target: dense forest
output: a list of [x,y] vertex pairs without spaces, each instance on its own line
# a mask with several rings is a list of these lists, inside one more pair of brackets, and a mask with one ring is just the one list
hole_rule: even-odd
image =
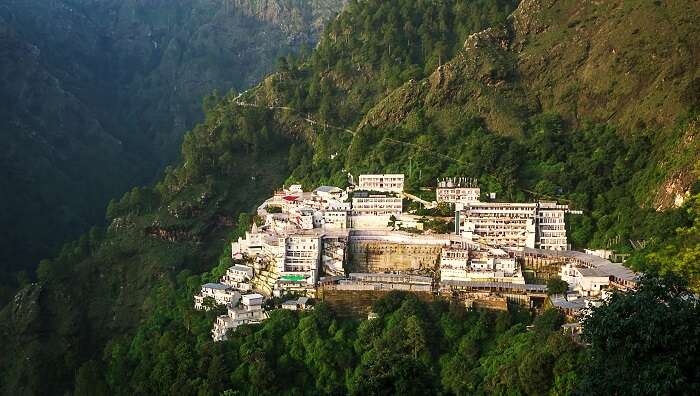
[[284,0],[264,2],[254,7],[251,2],[170,0],[144,1],[122,0],[86,1],[5,0],[0,5],[0,124],[4,144],[0,149],[1,189],[0,206],[8,210],[0,211],[0,247],[4,253],[0,261],[0,303],[8,300],[16,286],[31,283],[38,260],[54,255],[61,244],[80,235],[94,225],[103,225],[107,202],[135,186],[151,183],[166,165],[176,162],[183,134],[202,119],[201,98],[215,90],[248,89],[274,68],[277,57],[315,44],[326,20],[336,15],[345,0],[297,1]]
[[[662,58],[657,77],[675,81],[673,117],[667,120],[629,119],[625,107],[636,100],[641,110],[647,97],[626,97],[619,113],[599,115],[587,105],[591,87],[570,88],[566,58],[556,56],[554,42],[579,46],[583,38],[596,37],[595,47],[615,44],[621,62],[639,62],[632,43],[618,41],[618,35],[600,35],[622,15],[657,15],[655,6],[664,9],[664,19],[654,21],[658,35],[692,34],[697,7],[674,4],[640,4],[637,8],[613,7],[607,16],[590,4],[573,12],[569,3],[552,1],[544,9],[533,1],[389,1],[352,2],[326,29],[315,51],[281,58],[274,73],[245,94],[211,95],[204,100],[205,120],[185,135],[180,165],[168,168],[155,186],[136,188],[109,204],[107,229],[96,228],[38,267],[38,283],[24,287],[0,314],[0,357],[0,373],[3,393],[236,394],[389,394],[400,393],[481,394],[697,394],[698,307],[688,290],[698,291],[700,224],[697,155],[698,102],[691,92],[695,68],[677,66],[675,57]],[[194,312],[190,298],[203,282],[214,280],[231,263],[227,242],[250,226],[250,214],[259,202],[285,182],[301,182],[306,188],[322,184],[345,185],[347,172],[404,172],[410,189],[433,185],[437,176],[478,177],[481,188],[504,200],[558,199],[585,213],[570,219],[570,238],[575,247],[608,247],[632,253],[631,266],[662,277],[646,278],[637,292],[617,296],[589,317],[582,344],[560,333],[561,318],[554,310],[537,317],[517,309],[501,313],[469,312],[451,301],[423,302],[410,295],[392,294],[374,304],[380,319],[348,318],[320,303],[309,313],[275,312],[262,325],[242,327],[224,343],[211,343],[209,332],[214,313]],[[697,63],[696,44],[689,43],[683,63]],[[548,64],[533,64],[539,51],[553,50]],[[609,65],[606,75],[623,80],[625,71]],[[634,81],[657,96],[657,89],[644,77]],[[632,250],[629,239],[644,242],[644,249]],[[564,91],[576,106],[562,107]],[[544,77],[553,87],[539,85]]]
[[[193,312],[190,298],[203,278],[179,274],[180,294],[165,286],[160,291],[169,303],[162,307],[142,326],[133,339],[119,339],[107,346],[102,362],[88,361],[76,372],[75,395],[125,394],[275,395],[282,394],[420,395],[429,394],[463,395],[480,394],[549,395],[589,394],[694,394],[700,391],[696,367],[700,358],[693,352],[698,346],[700,309],[679,278],[646,278],[636,293],[615,295],[607,305],[594,310],[585,323],[585,331],[579,340],[561,331],[563,316],[551,308],[533,320],[530,314],[515,307],[508,312],[467,311],[459,301],[438,300],[428,303],[409,293],[392,291],[373,305],[377,319],[358,320],[336,315],[325,303],[318,303],[311,312],[273,310],[268,320],[258,325],[244,325],[231,333],[228,341],[213,344],[208,330],[217,312]],[[618,321],[621,315],[629,315],[630,321],[614,328],[608,324]]]

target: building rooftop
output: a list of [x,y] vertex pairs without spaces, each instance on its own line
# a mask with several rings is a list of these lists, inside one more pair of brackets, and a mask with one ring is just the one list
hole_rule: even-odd
[[561,296],[556,296],[549,299],[554,307],[562,309],[570,309],[577,310],[585,308],[585,298],[579,298],[574,300],[568,301],[565,297]]
[[295,281],[293,282],[304,281],[306,278],[306,276],[302,275],[283,275],[279,277],[279,280],[284,281]]
[[219,290],[226,290],[231,289],[231,286],[220,283],[207,283],[201,286],[204,288]]
[[444,280],[440,282],[442,285],[462,287],[481,288],[489,288],[512,289],[523,290],[537,292],[544,292],[548,289],[546,285],[534,284],[517,284],[505,282],[476,281],[448,280]]
[[282,304],[285,305],[303,305],[308,303],[309,298],[307,297],[298,297],[300,298],[288,300],[283,302]]
[[314,192],[333,193],[341,193],[344,191],[343,190],[337,187],[333,186],[328,186],[322,185],[324,186],[320,186],[314,190]]
[[601,257],[576,251],[559,251],[543,249],[524,248],[514,249],[526,254],[534,254],[546,257],[564,257],[574,259],[590,267],[596,268],[604,274],[621,280],[633,282],[636,280],[637,274],[628,268],[619,263],[614,263]]
[[609,275],[602,271],[596,268],[578,267],[577,269],[581,274],[582,276],[587,277],[606,277],[606,279]]

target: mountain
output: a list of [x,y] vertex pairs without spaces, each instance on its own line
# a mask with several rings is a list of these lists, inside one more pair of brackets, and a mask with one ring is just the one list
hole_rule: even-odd
[[503,27],[493,28],[471,36],[464,44],[464,52],[422,81],[409,83],[392,94],[400,102],[388,100],[368,113],[361,125],[384,126],[402,123],[416,111],[422,109],[428,114],[440,114],[460,110],[482,117],[489,130],[501,135],[521,136],[525,132],[530,116],[541,113],[557,114],[571,129],[590,123],[604,123],[614,126],[622,139],[649,138],[654,169],[648,171],[658,178],[638,193],[638,200],[655,208],[663,209],[680,205],[687,196],[697,176],[693,171],[698,155],[696,138],[698,131],[696,112],[700,103],[699,44],[690,38],[700,33],[693,19],[699,11],[695,3],[671,4],[646,3],[632,4],[604,2],[597,7],[581,7],[577,4],[553,1],[524,2]]
[[[384,386],[395,391],[430,390],[459,393],[519,391],[526,394],[571,393],[580,381],[581,349],[557,333],[557,316],[546,317],[529,333],[524,326],[532,321],[517,314],[479,318],[438,306],[429,309],[409,298],[391,298],[380,304],[388,321],[343,322],[322,309],[308,316],[276,315],[267,325],[246,327],[232,343],[211,343],[208,330],[215,313],[194,312],[190,299],[201,283],[216,279],[231,262],[227,244],[249,226],[249,215],[260,202],[283,183],[300,182],[307,188],[321,184],[345,185],[347,172],[405,172],[409,190],[434,184],[437,176],[477,177],[483,191],[496,192],[499,199],[559,199],[585,212],[571,221],[570,238],[576,247],[609,247],[631,251],[627,240],[645,240],[648,249],[630,261],[641,269],[684,274],[695,289],[700,285],[695,255],[698,240],[697,105],[693,95],[698,59],[697,44],[684,39],[695,35],[696,4],[541,1],[354,1],[327,26],[312,54],[287,56],[267,78],[241,95],[211,96],[205,103],[205,119],[184,136],[180,165],[170,168],[155,186],[134,189],[108,206],[108,228],[91,231],[39,265],[37,283],[24,287],[0,313],[0,357],[3,392],[40,394],[101,389],[108,393],[188,393],[218,394],[227,389],[249,394],[282,391],[362,394]],[[655,55],[666,46],[662,40],[685,43],[680,57]],[[421,331],[447,343],[420,345]],[[627,31],[622,21],[637,21],[640,32]],[[408,380],[404,388],[390,388],[398,377]],[[645,47],[624,34],[644,37]],[[647,108],[660,103],[662,111]]]
[[184,132],[202,119],[201,100],[214,91],[242,90],[260,81],[273,67],[278,57],[305,46],[313,46],[324,23],[342,8],[344,1],[199,1],[45,1],[5,0],[0,5],[0,93],[3,105],[0,111],[0,125],[5,143],[0,151],[0,162],[5,173],[0,186],[11,194],[3,194],[0,203],[6,209],[0,219],[3,229],[0,245],[6,253],[0,263],[0,274],[21,270],[31,272],[40,258],[48,257],[57,246],[101,222],[108,201],[134,186],[151,182],[165,166],[176,160]]

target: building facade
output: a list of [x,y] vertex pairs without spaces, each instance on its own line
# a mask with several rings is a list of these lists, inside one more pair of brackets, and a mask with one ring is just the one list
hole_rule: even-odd
[[578,293],[579,295],[589,297],[595,297],[600,295],[602,291],[608,288],[610,284],[610,277],[604,272],[598,269],[579,266],[571,263],[568,263],[560,269],[560,278],[568,283],[569,289]]
[[447,179],[438,180],[436,191],[436,201],[439,203],[466,204],[474,202],[479,202],[480,198],[480,188],[477,186],[475,181],[467,178],[445,178]]
[[200,310],[208,308],[204,306],[204,300],[207,298],[212,298],[217,305],[222,305],[235,303],[240,298],[240,294],[231,286],[223,283],[208,283],[201,286],[201,290],[200,294],[194,296],[194,308]]
[[222,315],[218,316],[212,330],[212,337],[214,341],[221,341],[226,339],[226,334],[229,330],[234,329],[243,324],[259,323],[268,317],[262,307],[263,300],[263,296],[259,294],[244,295],[241,299],[241,304],[237,307],[229,305],[227,315]]
[[570,211],[567,205],[561,205],[551,202],[525,203],[500,203],[473,202],[466,205],[460,216],[460,232],[473,240],[497,247],[524,247],[554,250],[565,250],[569,247],[566,232],[565,214]]
[[403,205],[402,198],[396,196],[372,194],[364,194],[356,193],[352,200],[352,215],[355,216],[388,216],[392,215],[397,216],[401,216]]
[[322,236],[314,233],[307,234],[297,234],[286,236],[284,245],[285,249],[283,267],[278,269],[280,273],[301,273],[307,276],[310,283],[315,283],[318,277],[318,272],[321,253],[321,246]]
[[403,191],[404,185],[404,174],[368,174],[364,175],[359,175],[357,189],[361,190],[394,192],[399,193]]

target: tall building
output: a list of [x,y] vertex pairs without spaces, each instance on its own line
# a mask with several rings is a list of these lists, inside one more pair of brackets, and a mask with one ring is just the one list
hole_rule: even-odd
[[560,205],[554,202],[538,202],[537,222],[536,247],[541,249],[558,250],[565,250],[569,247],[566,233],[565,213],[574,213],[569,210],[568,205]]
[[404,174],[369,174],[365,175],[360,175],[358,181],[357,189],[362,190],[395,192],[399,193],[403,191],[404,185]]
[[302,273],[308,277],[307,282],[314,284],[318,277],[318,273],[321,255],[321,247],[322,235],[314,233],[298,234],[288,235],[285,239],[284,243],[285,251],[283,268],[280,268],[280,273]]
[[555,250],[564,250],[568,248],[565,223],[565,213],[570,212],[567,205],[561,205],[551,202],[525,203],[496,203],[474,202],[466,205],[462,212],[460,223],[460,230],[462,234],[475,241],[498,247],[525,247]]
[[396,215],[401,215],[403,202],[401,197],[395,196],[391,194],[384,195],[380,194],[368,194],[364,191],[360,191],[355,193],[352,199],[352,216],[373,215],[373,216]]
[[464,178],[446,178],[444,179],[438,180],[436,191],[436,201],[439,203],[456,203],[466,204],[479,201],[480,197],[480,189],[477,185],[475,180]]

